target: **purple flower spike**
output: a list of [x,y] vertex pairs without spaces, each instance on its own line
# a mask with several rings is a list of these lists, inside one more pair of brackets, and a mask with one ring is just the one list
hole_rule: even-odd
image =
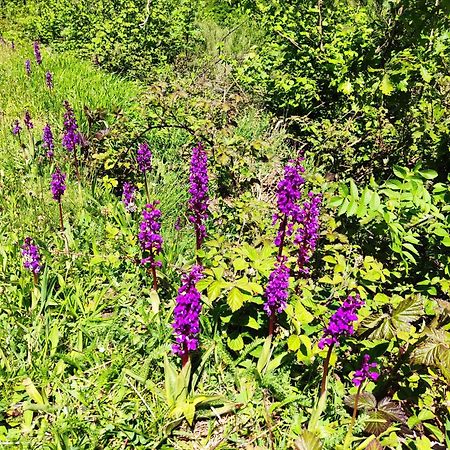
[[201,295],[196,286],[197,282],[203,278],[203,267],[195,264],[189,274],[183,274],[181,280],[182,284],[178,291],[174,313],[174,322],[172,325],[176,341],[172,348],[173,353],[181,356],[184,361],[190,352],[198,349],[198,336],[200,329],[199,315],[201,311]]
[[194,224],[196,235],[197,249],[200,249],[202,243],[206,235],[206,229],[205,222],[208,217],[207,209],[209,204],[208,189],[207,156],[206,152],[203,147],[202,143],[198,143],[197,147],[193,147],[192,154],[190,172],[190,187],[189,192],[191,196],[189,203],[189,207],[192,213],[189,217],[189,221]]
[[68,101],[64,101],[64,107],[66,111],[64,114],[64,130],[63,134],[62,143],[63,147],[65,147],[67,151],[71,152],[75,150],[76,146],[80,144],[81,140],[80,135],[78,131],[78,125],[72,108]]
[[375,382],[379,379],[379,374],[377,371],[376,373],[377,363],[375,362],[370,363],[370,357],[367,353],[363,357],[362,365],[360,370],[355,371],[352,381],[353,384],[358,387],[362,384],[369,379]]
[[275,245],[279,247],[284,244],[284,237],[292,235],[294,224],[298,222],[300,216],[301,208],[298,202],[301,197],[301,188],[305,181],[301,174],[305,171],[304,167],[300,164],[300,160],[294,161],[294,160],[284,167],[284,178],[278,183],[277,190],[277,201],[278,213],[273,216],[273,224],[280,222],[278,233],[275,239]]
[[51,90],[52,88],[53,90],[53,76],[51,72],[49,71],[47,71],[45,75],[45,79],[47,87]]
[[181,217],[177,217],[177,218],[175,222],[174,227],[176,231],[180,231],[182,228],[182,226]]
[[152,154],[147,143],[143,141],[139,146],[137,154],[137,161],[139,169],[142,173],[145,173],[151,170],[152,166]]
[[25,62],[25,68],[27,76],[30,76],[31,74],[31,62],[28,58]]
[[142,212],[143,220],[140,225],[140,231],[138,235],[142,250],[149,255],[141,260],[141,265],[149,264],[151,268],[161,267],[161,261],[155,261],[155,256],[161,252],[163,241],[163,237],[159,234],[161,226],[160,220],[161,218],[161,211],[157,209],[158,201],[156,201],[152,204],[147,204]]
[[21,252],[23,257],[23,264],[25,268],[29,270],[34,274],[38,274],[41,269],[41,264],[40,260],[39,247],[33,244],[33,240],[28,236],[24,241]]
[[42,146],[47,149],[47,157],[51,159],[54,155],[54,141],[52,132],[49,124],[47,123],[44,128],[43,131],[42,142],[43,140]]
[[329,321],[328,327],[325,328],[323,337],[319,342],[318,346],[321,350],[326,346],[339,345],[339,340],[344,337],[349,336],[354,334],[353,322],[358,321],[357,311],[364,305],[364,301],[361,300],[359,295],[358,295],[348,297],[339,308],[331,317]]
[[64,193],[66,189],[66,183],[65,185],[66,178],[66,174],[62,173],[59,167],[57,167],[55,171],[52,175],[51,188],[53,199],[59,202],[61,201],[61,198]]
[[289,280],[290,270],[285,264],[285,258],[281,257],[277,262],[274,269],[270,274],[268,284],[265,291],[266,301],[264,305],[264,309],[267,314],[270,317],[282,312],[286,307],[286,303],[288,296]]
[[34,41],[33,45],[34,49],[34,54],[36,62],[39,66],[42,62],[42,56],[41,56],[39,43],[38,41]]
[[24,122],[26,126],[29,130],[34,128],[34,126],[32,122],[30,113],[27,110],[25,113]]
[[135,195],[137,189],[132,183],[126,182],[125,182],[123,186],[123,191],[122,200],[125,207],[126,211],[131,212],[136,212]]
[[15,120],[13,124],[12,131],[13,135],[19,135],[19,134],[22,129],[20,125],[19,120]]
[[294,242],[298,247],[297,265],[300,273],[308,276],[309,272],[308,264],[317,244],[320,224],[319,221],[320,206],[322,198],[321,195],[315,195],[311,192],[308,192],[309,200],[304,202],[298,218],[299,227],[296,232]]

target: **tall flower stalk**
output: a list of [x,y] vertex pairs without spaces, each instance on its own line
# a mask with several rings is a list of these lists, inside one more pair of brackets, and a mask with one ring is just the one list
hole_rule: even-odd
[[61,199],[66,189],[66,175],[62,172],[58,166],[55,171],[52,175],[51,186],[52,195],[54,200],[58,202],[59,209],[60,227],[62,232],[64,232],[63,214],[62,207],[62,203]]
[[32,130],[34,127],[29,111],[26,111],[25,114],[24,119],[24,123],[26,127],[28,130],[32,147],[33,151],[33,157],[35,153],[35,146],[33,134]]
[[33,241],[30,237],[26,237],[23,244],[21,248],[21,252],[23,257],[23,263],[24,267],[30,271],[33,275],[33,282],[36,287],[38,280],[38,275],[41,270],[41,258],[39,252],[39,246],[35,245]]
[[80,182],[80,177],[78,160],[77,155],[77,146],[81,144],[81,138],[78,129],[78,125],[74,113],[73,109],[68,101],[64,101],[64,109],[65,107],[64,119],[62,145],[69,153],[73,153],[75,169],[78,182]]
[[300,211],[298,219],[298,227],[295,234],[294,243],[298,248],[297,255],[297,268],[300,276],[305,276],[309,275],[310,270],[308,266],[311,257],[316,248],[319,234],[319,229],[320,225],[319,220],[320,207],[322,199],[321,195],[316,195],[312,192],[308,193],[309,200],[304,202]]
[[150,172],[152,168],[152,154],[150,149],[147,143],[144,142],[139,145],[136,158],[137,160],[138,167],[141,172],[144,176],[144,182],[147,200],[148,203],[150,203],[150,198],[148,186],[147,172]]
[[17,136],[19,141],[19,143],[22,147],[21,137],[21,134],[22,128],[20,125],[20,124],[19,120],[16,119],[13,124],[12,129],[12,131],[13,135]]
[[201,295],[196,286],[197,282],[203,277],[203,267],[200,265],[194,265],[189,274],[183,274],[181,280],[181,287],[179,288],[174,311],[174,321],[172,325],[176,341],[172,347],[173,353],[179,355],[182,360],[182,367],[184,367],[188,361],[190,352],[197,350],[198,346],[198,337],[200,330],[199,316],[201,311]]
[[51,91],[53,88],[53,76],[51,72],[49,71],[47,71],[45,75],[45,81],[47,86]]
[[37,64],[40,65],[41,65],[42,61],[42,58],[40,50],[40,46],[38,41],[34,41],[33,46],[35,59]]
[[354,424],[356,420],[356,417],[358,409],[359,401],[364,383],[368,380],[377,381],[379,377],[379,373],[376,371],[378,364],[375,362],[370,362],[370,357],[367,353],[363,357],[361,368],[355,372],[353,377],[352,382],[357,388],[357,392],[355,396],[354,401],[353,412],[351,422],[345,439],[344,446],[344,450],[350,447]]
[[122,201],[126,210],[127,211],[131,213],[136,211],[135,196],[137,188],[131,183],[129,182],[125,182],[123,186]]
[[[209,181],[207,169],[207,155],[201,142],[197,146],[192,149],[192,153],[190,169],[190,187],[189,191],[190,195],[189,206],[191,213],[189,220],[194,226],[196,238],[196,251],[200,250],[202,244],[206,236],[206,227],[205,223],[208,217],[207,209],[209,204],[208,189],[208,183]],[[200,264],[200,258],[197,254],[197,264]]]
[[54,155],[54,140],[52,131],[50,125],[47,123],[44,127],[43,131],[42,140],[42,147],[46,149],[47,150],[46,155],[49,159],[52,159]]
[[328,325],[324,330],[323,336],[318,343],[318,346],[321,350],[327,346],[328,350],[326,358],[324,362],[323,373],[320,395],[322,396],[326,390],[326,384],[329,368],[329,363],[333,347],[338,346],[343,338],[350,336],[354,334],[354,328],[353,323],[358,320],[357,311],[365,304],[357,293],[355,296],[348,296],[348,297],[331,317]]
[[147,204],[142,213],[143,219],[140,225],[140,230],[138,237],[144,256],[141,261],[141,265],[149,265],[153,280],[153,289],[157,291],[157,283],[156,268],[161,266],[161,262],[155,259],[162,249],[163,239],[160,234],[161,224],[161,212],[156,206],[160,203],[156,201],[151,204]]
[[266,299],[264,306],[265,311],[269,317],[269,336],[272,336],[275,328],[277,314],[280,314],[286,307],[286,302],[288,298],[289,278],[290,271],[285,263],[287,258],[280,256],[275,266],[275,269],[271,272],[265,293]]
[[273,224],[279,223],[277,235],[275,239],[275,244],[278,248],[278,258],[282,255],[285,242],[286,236],[291,236],[293,232],[294,226],[298,221],[301,210],[299,203],[302,193],[301,188],[305,182],[302,175],[304,169],[299,160],[293,160],[285,166],[283,179],[278,183],[277,190],[277,205],[278,211],[273,217]]
[[27,59],[24,64],[25,66],[25,70],[28,77],[32,76],[31,75],[31,61],[28,59]]

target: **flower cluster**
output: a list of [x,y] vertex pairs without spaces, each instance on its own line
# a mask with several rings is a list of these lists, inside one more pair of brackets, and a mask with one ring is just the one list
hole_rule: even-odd
[[54,88],[53,87],[53,76],[51,72],[49,71],[47,71],[45,75],[45,79],[47,87],[50,89]]
[[22,129],[20,125],[19,120],[15,120],[13,124],[12,131],[13,135],[19,135],[19,134]]
[[189,204],[192,214],[189,218],[189,222],[193,223],[196,231],[197,245],[197,249],[199,249],[206,235],[206,229],[205,222],[208,216],[207,211],[209,203],[208,191],[207,154],[200,142],[194,149],[193,147],[190,170],[190,187],[189,192],[191,196]]
[[140,225],[140,231],[138,236],[143,252],[147,252],[149,255],[141,260],[142,265],[149,263],[151,268],[160,267],[162,262],[158,261],[155,261],[155,256],[161,252],[163,241],[163,237],[159,234],[161,226],[160,220],[161,216],[161,211],[157,209],[158,201],[155,201],[154,203],[146,205],[142,213],[143,219]]
[[375,381],[377,381],[379,374],[376,370],[378,364],[375,362],[370,363],[370,357],[367,353],[363,357],[362,365],[360,370],[355,371],[352,381],[353,384],[358,387],[368,379]]
[[66,174],[62,173],[59,167],[57,167],[55,171],[52,175],[51,185],[51,189],[53,197],[53,199],[59,202],[61,201],[61,198],[64,193],[66,189],[66,183],[65,185],[66,178]]
[[298,247],[298,252],[297,263],[300,273],[308,276],[309,270],[307,265],[317,245],[319,228],[319,210],[322,198],[321,195],[315,195],[311,192],[308,193],[309,200],[304,202],[298,218],[299,227],[296,231],[294,242]]
[[321,350],[326,346],[339,345],[339,339],[346,336],[354,334],[353,322],[358,321],[357,311],[364,305],[364,301],[361,300],[359,295],[358,295],[348,297],[339,308],[331,317],[329,321],[328,327],[325,328],[323,336],[318,345]]
[[137,154],[137,161],[139,169],[142,173],[145,173],[151,170],[152,166],[152,154],[148,145],[146,142],[142,142],[139,146]]
[[25,62],[25,67],[26,73],[29,77],[31,74],[31,62],[28,58]]
[[298,222],[301,208],[298,202],[301,197],[301,188],[305,181],[301,174],[305,171],[299,160],[293,160],[284,168],[284,178],[278,183],[277,190],[277,201],[278,213],[274,214],[273,219],[273,224],[280,222],[279,229],[274,244],[278,246],[282,245],[285,235],[292,236],[294,224]]
[[280,257],[269,277],[268,284],[265,291],[266,301],[264,307],[265,312],[270,316],[280,313],[286,308],[286,303],[288,296],[289,278],[290,272],[289,268],[285,264],[285,257]]
[[198,335],[200,330],[199,315],[201,311],[201,296],[196,287],[197,282],[203,277],[202,273],[203,269],[201,265],[194,265],[189,274],[182,275],[182,284],[178,291],[174,313],[174,322],[172,326],[174,331],[176,342],[172,347],[173,353],[185,358],[190,351],[195,351],[198,347]]
[[25,113],[24,122],[27,128],[29,129],[33,129],[34,126],[31,119],[31,115],[30,115],[29,111],[26,111]]
[[34,54],[36,62],[39,66],[42,62],[42,58],[38,41],[34,41],[33,45],[34,49]]
[[23,263],[24,267],[32,272],[32,273],[37,274],[40,272],[41,268],[40,256],[39,251],[39,247],[33,244],[33,240],[28,236],[24,241],[21,252],[23,257]]
[[49,124],[47,123],[44,127],[43,131],[42,142],[42,146],[47,149],[47,157],[51,159],[54,155],[54,141],[52,132]]
[[132,183],[126,182],[125,182],[123,186],[123,189],[122,200],[126,210],[129,212],[135,212],[136,210],[135,198],[136,188]]
[[76,145],[80,145],[81,141],[80,135],[78,131],[78,126],[73,110],[70,105],[68,101],[64,101],[64,107],[66,111],[64,114],[64,132],[62,140],[62,145],[70,152],[75,150]]

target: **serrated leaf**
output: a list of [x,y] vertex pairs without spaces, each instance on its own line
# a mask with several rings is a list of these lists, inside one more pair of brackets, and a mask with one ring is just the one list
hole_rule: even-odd
[[236,258],[238,259],[234,259],[232,263],[235,271],[238,271],[247,269],[249,266],[249,264],[242,258]]
[[392,314],[392,323],[395,328],[402,330],[409,329],[409,324],[419,319],[423,313],[423,303],[421,297],[418,295],[414,295],[403,301],[395,308]]
[[376,410],[370,412],[368,417],[365,431],[370,434],[374,434],[374,435],[378,436],[389,428],[391,422],[386,416],[384,412]]
[[432,77],[432,76],[424,66],[421,66],[420,69],[420,73],[423,79],[426,83],[429,83],[431,81]]
[[[373,410],[375,409],[377,404],[375,396],[371,393],[367,392],[362,392],[359,398],[358,403],[358,409],[366,411]],[[353,409],[356,396],[357,395],[344,396],[344,403],[349,407]]]
[[313,433],[307,430],[303,430],[300,435],[298,439],[295,440],[294,444],[295,450],[322,450],[322,445],[318,437]]
[[383,447],[378,439],[374,439],[364,448],[367,450],[383,450]]
[[288,339],[287,341],[288,349],[292,351],[297,351],[300,347],[300,339],[298,335],[291,335]]
[[230,307],[231,311],[234,312],[241,308],[245,301],[245,296],[238,288],[234,287],[228,294],[227,298],[227,302]]
[[329,204],[329,207],[334,208],[335,208],[341,205],[343,201],[343,198],[339,196],[338,196],[331,198],[331,199],[328,204]]
[[232,350],[237,351],[238,351],[242,350],[244,346],[244,342],[242,337],[240,334],[234,337],[228,337],[227,342],[228,347]]
[[391,94],[394,89],[389,77],[388,74],[385,74],[382,80],[380,85],[380,89],[383,94],[388,96],[391,95]]
[[424,178],[430,180],[435,178],[439,175],[438,174],[435,170],[429,169],[425,169],[427,170],[423,170],[419,171],[419,174]]
[[378,402],[377,409],[385,413],[387,417],[396,422],[406,423],[407,417],[400,404],[400,403],[393,401],[390,397],[386,397]]

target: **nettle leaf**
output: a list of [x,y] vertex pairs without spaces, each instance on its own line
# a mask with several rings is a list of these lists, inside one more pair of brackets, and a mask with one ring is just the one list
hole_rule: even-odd
[[383,446],[381,444],[378,439],[373,439],[368,445],[366,448],[366,450],[383,450]]
[[417,320],[421,317],[424,312],[422,299],[419,295],[415,295],[410,297],[399,304],[394,310],[392,314],[392,322],[393,326],[399,330],[405,331],[409,329],[409,324]]
[[368,334],[368,337],[374,339],[392,339],[395,334],[395,329],[392,323],[390,314],[373,314],[373,315],[364,320],[363,321],[359,329],[361,333],[371,330]]
[[[371,393],[367,392],[363,392],[360,396],[358,402],[358,409],[368,411],[376,409],[377,403],[375,396]],[[344,396],[344,404],[353,409],[356,396],[357,395]]]
[[246,297],[238,288],[234,287],[234,289],[233,287],[229,293],[228,292],[227,302],[230,307],[231,311],[234,312],[241,308],[244,303],[246,299]]
[[378,436],[388,429],[391,425],[391,421],[386,415],[383,411],[373,410],[369,414],[365,431],[368,433]]
[[418,364],[435,367],[439,368],[444,376],[450,381],[450,333],[441,329],[434,329],[426,328],[423,335],[427,335],[427,339],[415,349],[411,355],[411,359],[413,363]]
[[304,430],[299,437],[294,443],[295,450],[322,450],[322,445],[319,439],[315,434],[308,430]]
[[394,401],[388,397],[384,397],[377,405],[377,409],[385,414],[389,418],[393,421],[404,423],[407,421],[407,417],[404,411],[399,403]]

